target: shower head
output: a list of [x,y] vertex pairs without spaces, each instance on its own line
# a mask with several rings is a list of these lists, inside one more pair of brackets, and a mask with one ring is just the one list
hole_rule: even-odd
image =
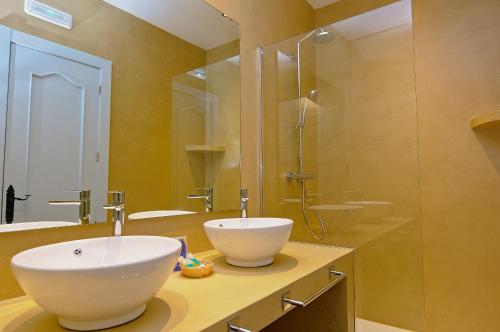
[[317,29],[312,31],[307,34],[301,39],[300,39],[297,44],[299,49],[301,47],[300,46],[303,42],[311,37],[315,43],[323,43],[328,42],[334,39],[335,35],[331,32],[323,28],[319,28]]
[[317,43],[325,43],[330,41],[334,39],[335,35],[331,32],[328,31],[323,28],[318,28],[320,29],[317,29],[315,34],[314,35],[314,41]]
[[317,98],[319,91],[318,89],[315,89],[311,90],[308,96],[308,99],[314,102],[318,101],[317,100]]

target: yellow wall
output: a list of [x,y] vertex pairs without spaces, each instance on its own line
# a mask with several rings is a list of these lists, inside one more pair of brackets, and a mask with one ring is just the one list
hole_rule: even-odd
[[[500,226],[498,221],[500,189],[500,130],[494,128],[473,132],[469,127],[469,119],[475,115],[500,109],[500,50],[498,40],[500,33],[500,3],[496,0],[468,1],[436,0],[413,0],[417,108],[420,167],[423,240],[423,259],[425,302],[425,330],[433,332],[450,331],[497,331],[500,323],[496,310],[500,305],[498,280],[500,276],[498,261]],[[382,0],[349,1],[345,0],[317,11],[317,27],[352,16],[391,2]]]
[[[465,1],[442,0],[438,1],[416,0],[414,4],[414,20],[418,114],[419,126],[425,282],[426,302],[426,318],[428,331],[498,331],[500,324],[498,309],[500,305],[500,267],[499,262],[500,240],[500,127],[475,131],[469,130],[469,119],[477,114],[500,110],[500,0]],[[473,273],[463,273],[464,268],[470,268]]]
[[124,190],[127,195],[127,208],[129,212],[167,208],[171,200],[169,188],[171,181],[170,167],[171,163],[170,145],[171,135],[171,81],[173,76],[204,65],[206,61],[206,53],[201,49],[186,42],[99,0],[48,0],[43,2],[74,14],[74,28],[70,31],[28,16],[23,11],[23,0],[2,0],[0,7],[0,24],[50,40],[108,59],[113,62],[109,175],[109,190]]

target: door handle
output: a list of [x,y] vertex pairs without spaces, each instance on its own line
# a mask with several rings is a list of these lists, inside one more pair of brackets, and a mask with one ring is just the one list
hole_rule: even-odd
[[26,193],[24,198],[20,198],[15,196],[15,191],[13,185],[9,185],[9,186],[6,193],[5,216],[5,221],[7,224],[11,224],[13,222],[14,218],[14,210],[15,200],[24,201],[28,200],[31,195]]
[[27,194],[26,193],[24,198],[13,197],[16,199],[14,200],[25,201],[27,200],[33,195]]

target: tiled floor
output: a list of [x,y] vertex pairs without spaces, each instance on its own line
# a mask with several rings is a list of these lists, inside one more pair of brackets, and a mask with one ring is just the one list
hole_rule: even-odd
[[358,318],[356,318],[356,332],[412,332],[409,330],[403,329],[390,326],[375,322],[362,319]]

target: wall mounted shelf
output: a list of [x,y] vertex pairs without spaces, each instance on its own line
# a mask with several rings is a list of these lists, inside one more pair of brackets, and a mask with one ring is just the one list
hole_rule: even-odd
[[496,126],[500,126],[500,111],[495,111],[497,112],[486,113],[473,117],[470,121],[470,125],[472,129],[490,127]]
[[187,145],[185,149],[186,149],[187,152],[225,152],[225,145]]

